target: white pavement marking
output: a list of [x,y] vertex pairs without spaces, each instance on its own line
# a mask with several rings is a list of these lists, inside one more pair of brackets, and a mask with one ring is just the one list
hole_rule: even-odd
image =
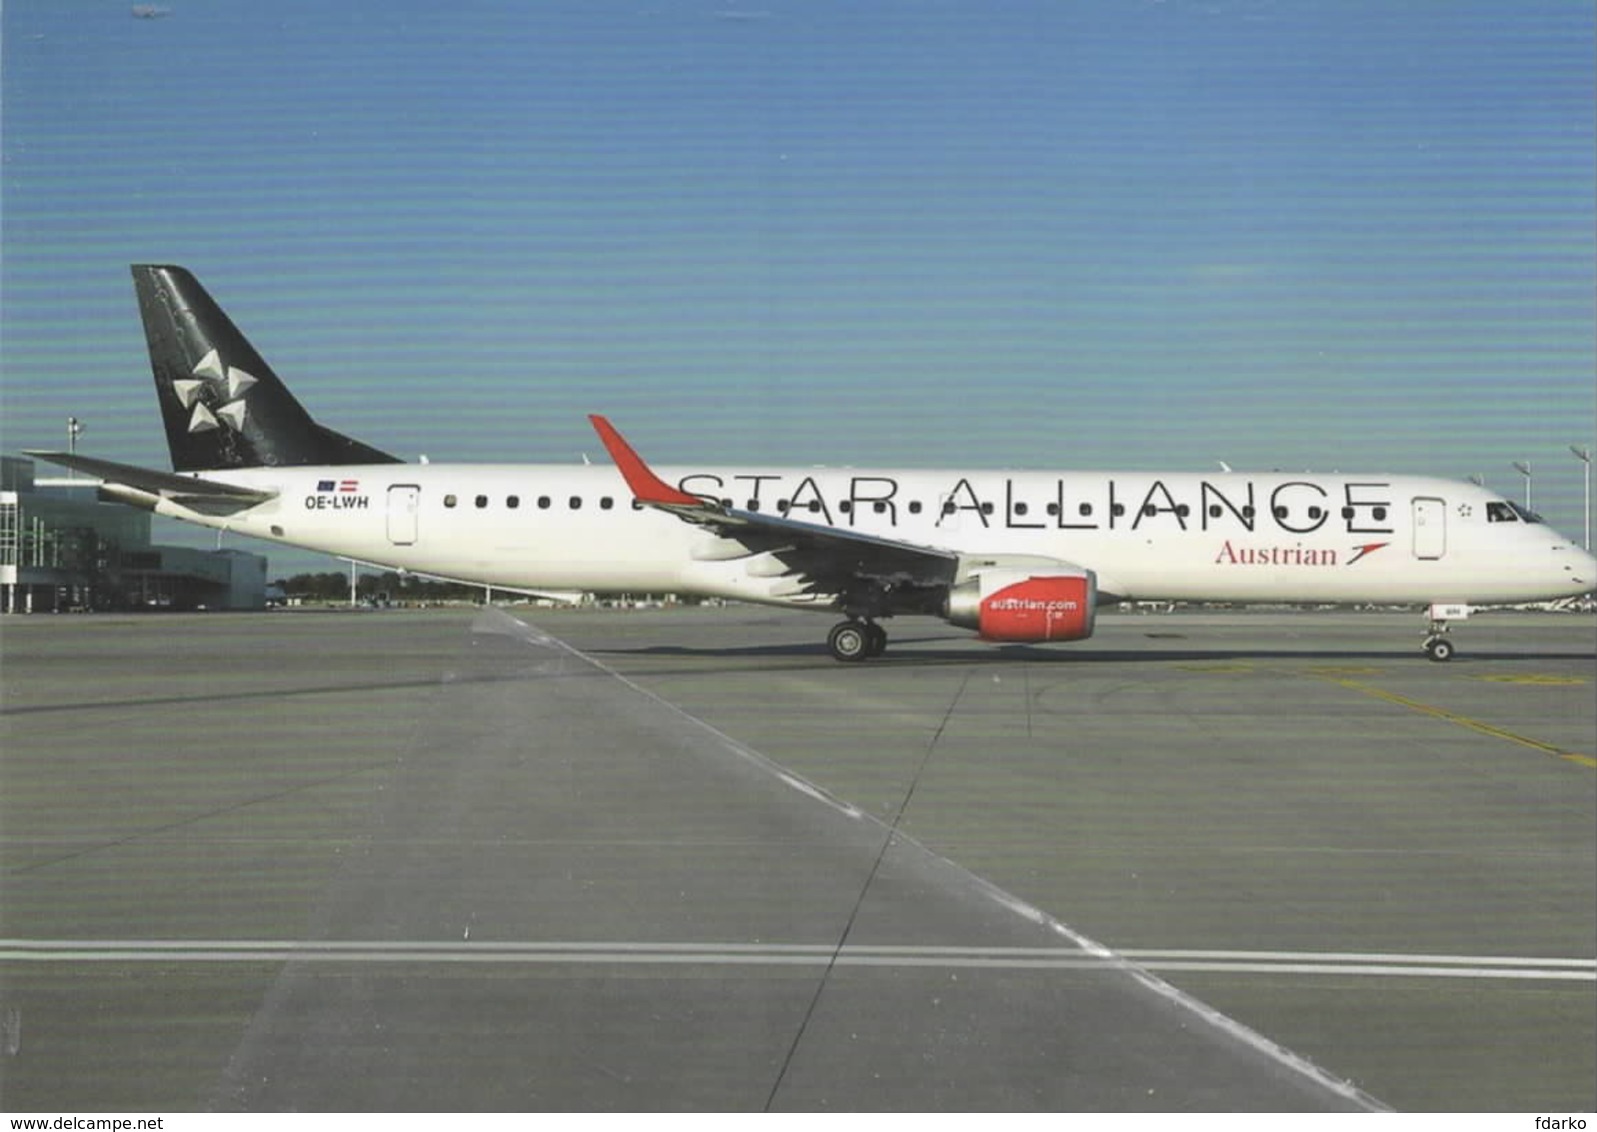
[[[1147,966],[1120,954],[1028,904],[883,822],[796,776],[760,753],[565,642],[497,608],[479,617],[472,627],[477,631],[502,632],[558,647],[716,737],[735,754],[770,771],[792,789],[802,782],[821,800],[852,819],[873,822],[891,839],[897,837],[965,875],[1011,912],[1048,927],[1075,946],[1085,955],[1126,974],[1145,989],[1199,1018],[1241,1044],[1312,1081],[1333,1094],[1368,1110],[1381,1110],[1386,1106],[1348,1081],[1339,1079],[1318,1065],[1160,978]],[[839,963],[844,950],[833,946],[825,963]]]
[[736,965],[813,966],[831,963],[855,967],[1121,970],[1128,960],[1145,969],[1155,970],[1571,981],[1597,982],[1597,959],[1411,954],[1173,950],[1134,950],[1097,954],[1075,949],[901,945],[846,946],[839,951],[827,944],[605,941],[495,942],[225,940],[96,940],[0,939],[0,961],[41,962],[363,962],[634,965],[639,964],[721,966]]

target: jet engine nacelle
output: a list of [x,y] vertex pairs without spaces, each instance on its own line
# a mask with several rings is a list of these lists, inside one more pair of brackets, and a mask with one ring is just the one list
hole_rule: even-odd
[[1024,642],[1079,640],[1092,635],[1097,601],[1096,577],[1092,571],[1063,565],[1057,568],[1003,568],[984,571],[949,589],[942,613],[951,624],[977,631],[982,638],[991,641]]

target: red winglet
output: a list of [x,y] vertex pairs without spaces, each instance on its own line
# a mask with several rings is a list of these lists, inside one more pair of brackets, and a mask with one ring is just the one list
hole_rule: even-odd
[[658,478],[606,418],[600,415],[590,414],[589,418],[609,454],[619,469],[636,499],[641,503],[703,506],[703,500],[671,486]]

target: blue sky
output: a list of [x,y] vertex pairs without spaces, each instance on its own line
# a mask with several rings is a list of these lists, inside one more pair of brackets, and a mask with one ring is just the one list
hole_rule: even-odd
[[1569,532],[1580,531],[1580,466],[1566,449],[1597,435],[1594,10],[1568,0],[1452,3],[1083,0],[1027,3],[628,0],[567,5],[173,1],[165,19],[135,20],[124,2],[10,0],[3,6],[3,242],[0,263],[0,402],[5,450],[62,444],[69,413],[88,423],[83,449],[113,459],[166,466],[126,264],[177,261],[195,270],[318,419],[397,454],[442,459],[567,460],[597,448],[583,414],[607,411],[653,461],[1151,468],[1298,468],[1474,474],[1519,498],[1512,459],[1533,462],[1537,508]]

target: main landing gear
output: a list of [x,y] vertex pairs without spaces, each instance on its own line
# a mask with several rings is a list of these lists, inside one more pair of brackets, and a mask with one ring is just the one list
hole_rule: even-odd
[[830,630],[827,642],[829,650],[835,659],[846,662],[856,662],[881,655],[885,650],[887,643],[887,632],[873,621],[849,619],[839,623]]

